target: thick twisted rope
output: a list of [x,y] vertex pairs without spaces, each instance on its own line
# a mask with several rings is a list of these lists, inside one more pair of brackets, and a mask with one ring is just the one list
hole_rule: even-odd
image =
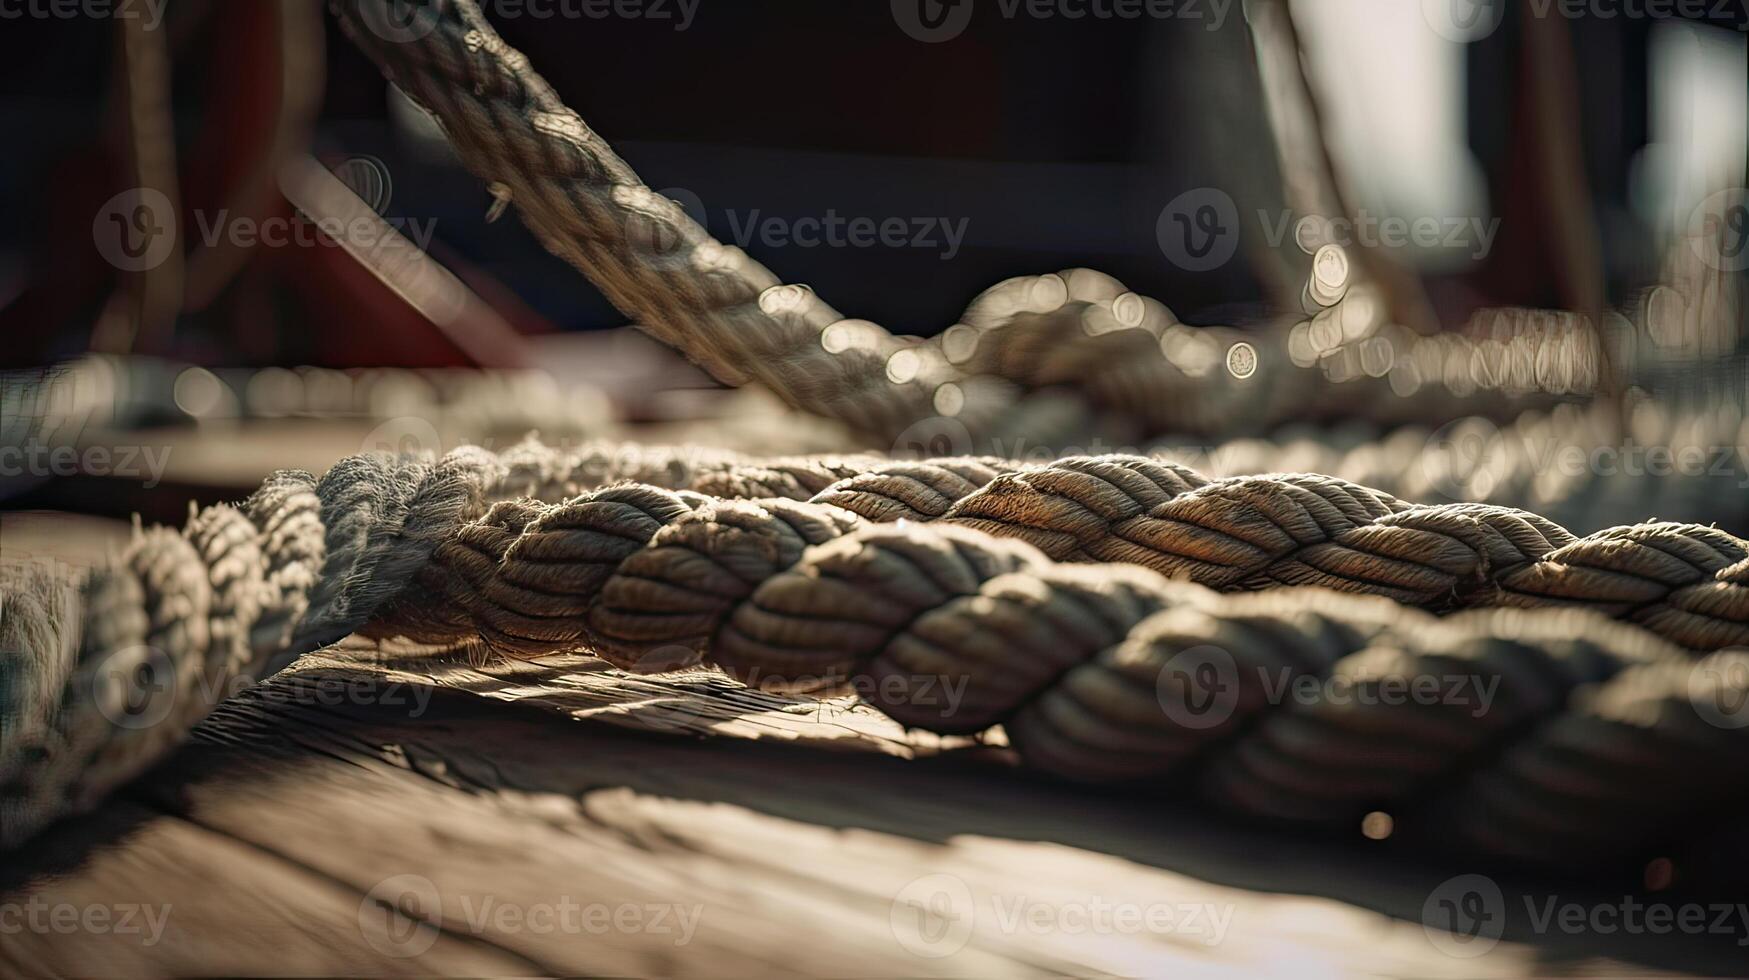
[[[920,363],[916,377],[901,382],[888,379],[888,360],[906,346],[873,324],[850,324],[805,287],[782,284],[774,274],[740,250],[716,241],[673,202],[653,192],[494,31],[473,0],[417,7],[412,28],[396,28],[388,0],[335,0],[334,9],[348,35],[412,98],[440,120],[464,163],[478,176],[501,187],[546,247],[587,274],[615,305],[656,338],[680,350],[726,384],[761,381],[794,406],[844,421],[857,429],[889,435],[930,414],[945,374]],[[837,323],[835,352],[827,350],[823,334]]]
[[[1211,481],[1186,467],[1141,456],[1075,457],[1035,469],[998,461],[923,461],[877,465],[811,497],[871,520],[939,521],[1024,540],[1058,561],[1131,563],[1224,591],[1299,584],[1384,596],[1405,604],[1442,611],[1469,606],[1584,606],[1635,622],[1693,650],[1749,645],[1749,543],[1710,526],[1659,522],[1612,528],[1581,539],[1545,518],[1512,508],[1478,504],[1414,505],[1340,479],[1314,475],[1255,476]],[[808,488],[767,479],[760,490],[802,500]],[[995,477],[980,484],[968,477]]]
[[[1005,724],[1027,762],[1081,779],[1137,779],[1192,771],[1200,792],[1240,812],[1333,823],[1451,793],[1434,812],[1452,815],[1459,833],[1478,846],[1517,853],[1549,835],[1542,819],[1588,823],[1586,842],[1620,852],[1665,838],[1676,821],[1704,817],[1706,802],[1731,796],[1718,773],[1744,769],[1739,737],[1689,707],[1697,666],[1675,647],[1583,614],[1472,614],[1440,624],[1394,605],[1300,591],[1224,600],[1128,566],[1061,566],[1030,547],[959,528],[869,527],[831,506],[783,501],[720,502],[628,484],[555,505],[503,502],[445,544],[367,631],[443,643],[478,635],[515,656],[583,646],[630,670],[669,670],[707,661],[751,683],[819,691],[850,687],[905,724],[959,733]],[[1496,710],[1473,701],[1396,705],[1320,692],[1303,701],[1270,700],[1269,681],[1335,680],[1330,690],[1381,689],[1428,680],[1500,692]],[[1592,820],[1593,806],[1637,798],[1619,778],[1624,768],[1649,775],[1659,799]],[[1509,764],[1464,776],[1469,766],[1507,748]],[[949,704],[930,692],[964,682],[964,699]],[[1722,655],[1705,669],[1723,679],[1738,655]],[[1601,684],[1595,704],[1573,696]],[[1657,708],[1659,723],[1643,726],[1647,709]]]
[[1749,433],[1738,408],[1726,406],[1710,411],[1671,413],[1650,402],[1631,410],[1631,424],[1624,429],[1610,411],[1561,406],[1552,412],[1528,411],[1507,426],[1472,416],[1436,429],[1415,424],[1384,432],[1363,423],[1327,428],[1296,425],[1267,438],[1237,439],[1209,447],[1192,440],[1166,440],[1148,447],[1145,453],[1180,462],[1213,476],[1254,475],[1280,471],[1322,473],[1388,492],[1402,499],[1429,502],[1445,500],[1509,504],[1532,510],[1574,531],[1589,531],[1653,514],[1670,521],[1716,522],[1738,533],[1747,527],[1742,491],[1749,486]]
[[[1189,470],[1136,459],[1070,460],[1032,471],[996,459],[895,463],[851,457],[749,464],[716,456],[561,454],[525,447],[503,458],[469,449],[435,460],[351,457],[319,481],[303,473],[279,474],[241,507],[201,510],[182,533],[144,531],[118,562],[73,590],[39,570],[16,572],[0,621],[7,676],[7,736],[0,750],[0,809],[11,844],[62,813],[84,809],[165,751],[239,683],[268,674],[300,652],[355,632],[452,645],[482,643],[513,656],[586,648],[629,670],[656,671],[710,662],[750,682],[825,691],[848,684],[901,722],[952,732],[1005,724],[1026,760],[1083,779],[1206,771],[1201,792],[1246,812],[1334,819],[1357,807],[1408,806],[1472,769],[1486,793],[1444,813],[1488,805],[1463,835],[1494,851],[1561,827],[1624,786],[1614,776],[1647,772],[1660,788],[1652,817],[1632,807],[1596,833],[1622,849],[1664,838],[1673,820],[1730,790],[1717,776],[1746,757],[1727,729],[1700,718],[1694,677],[1704,665],[1714,686],[1749,683],[1729,653],[1698,665],[1674,645],[1582,613],[1487,613],[1436,621],[1382,600],[1344,599],[1321,589],[1222,599],[1134,564],[1063,565],[1028,544],[958,525],[968,502],[1001,504],[1000,532],[1039,537],[1068,558],[1098,557],[1138,515],[1156,522],[1144,564],[1165,556],[1225,587],[1292,579],[1295,566],[1332,576],[1387,559],[1466,583],[1433,603],[1581,604],[1641,623],[1700,651],[1739,641],[1744,543],[1707,529],[1641,526],[1576,541],[1530,515],[1415,507],[1319,477],[1209,482]],[[1486,712],[1470,721],[1437,706],[1378,717],[1327,697],[1333,731],[1308,701],[1256,698],[1261,666],[1288,667],[1287,676],[1392,684],[1435,675],[1432,664],[1501,688],[1514,713]],[[725,491],[812,493],[821,500],[730,500],[627,482],[544,504],[520,494],[573,491],[583,479],[646,478]],[[1229,725],[1197,726],[1184,711],[1230,690]],[[1382,592],[1404,585],[1362,576],[1336,582]],[[952,705],[922,696],[923,682],[965,695]],[[1298,534],[1295,558],[1257,546]],[[1506,575],[1462,577],[1453,570],[1504,569]],[[1303,542],[1339,525],[1341,541]],[[1236,520],[1254,540],[1238,548],[1232,525]],[[1162,681],[1161,663],[1192,679]],[[1011,504],[1038,499],[1035,519]],[[1411,542],[1438,546],[1410,561]],[[905,520],[876,525],[858,511]]]

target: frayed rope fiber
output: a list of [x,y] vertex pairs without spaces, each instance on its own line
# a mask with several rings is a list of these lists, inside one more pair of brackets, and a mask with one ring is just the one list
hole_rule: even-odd
[[[1190,469],[1137,456],[1079,457],[1037,467],[982,457],[898,462],[863,456],[751,461],[720,453],[599,447],[561,452],[530,443],[500,455],[464,448],[441,458],[349,457],[320,480],[300,471],[277,474],[244,504],[199,510],[182,532],[144,530],[116,562],[71,585],[35,567],[8,571],[0,612],[6,721],[0,768],[4,844],[15,845],[62,815],[88,808],[181,740],[235,682],[267,676],[300,653],[355,633],[449,645],[482,644],[510,657],[583,649],[638,673],[712,664],[755,685],[814,691],[854,690],[904,725],[971,733],[1002,724],[1025,763],[1072,779],[1137,781],[1173,787],[1243,814],[1336,824],[1379,808],[1439,828],[1449,844],[1542,859],[1620,854],[1695,837],[1711,809],[1739,793],[1749,746],[1730,708],[1749,693],[1749,657],[1726,649],[1749,639],[1748,543],[1706,526],[1648,523],[1577,538],[1534,514],[1483,505],[1415,506],[1334,478],[1300,475],[1208,480]],[[1356,696],[1431,682],[1480,696],[1422,700]],[[159,681],[143,691],[134,680],[147,667]]]

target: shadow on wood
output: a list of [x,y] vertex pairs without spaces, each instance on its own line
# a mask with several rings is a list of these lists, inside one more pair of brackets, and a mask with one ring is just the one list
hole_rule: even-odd
[[1002,746],[907,732],[876,712],[839,700],[812,703],[748,690],[712,673],[632,678],[581,656],[485,666],[464,657],[350,650],[309,657],[293,670],[226,703],[181,753],[100,812],[57,828],[7,864],[0,901],[17,906],[158,910],[161,932],[30,927],[8,938],[0,959],[6,973],[827,975],[1158,974],[1182,970],[1501,977],[1546,972],[1742,971],[1742,932],[1708,937],[1573,933],[1538,919],[1549,901],[1594,908],[1624,899],[1570,884],[1532,894],[1508,873],[1488,872],[1501,890],[1479,938],[1466,940],[1422,925],[1448,879],[1469,869],[1424,862],[1387,843],[1295,837],[1229,825],[1156,794],[1065,785],[1015,769]]

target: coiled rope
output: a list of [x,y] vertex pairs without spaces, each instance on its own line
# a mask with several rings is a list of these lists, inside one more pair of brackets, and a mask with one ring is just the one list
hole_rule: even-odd
[[[7,695],[0,775],[4,843],[15,845],[58,816],[86,808],[176,744],[226,694],[310,649],[353,633],[454,645],[482,643],[513,657],[583,648],[640,673],[711,663],[751,683],[823,691],[850,686],[900,722],[954,733],[1004,725],[1025,761],[1077,779],[1192,779],[1197,792],[1240,812],[1323,822],[1379,808],[1413,809],[1462,786],[1457,803],[1430,806],[1470,847],[1558,856],[1579,839],[1618,854],[1679,838],[1678,825],[1732,794],[1748,753],[1719,707],[1749,692],[1743,654],[1694,655],[1745,641],[1747,543],[1706,527],[1646,524],[1578,539],[1532,514],[1474,505],[1419,507],[1333,479],[1307,476],[1210,481],[1187,469],[1137,457],[1078,458],[1035,469],[983,458],[904,463],[857,457],[749,462],[711,453],[555,452],[530,444],[501,456],[470,449],[435,458],[349,457],[323,478],[281,472],[241,506],[199,510],[183,532],[143,530],[118,562],[75,583],[36,566],[9,569],[0,626]],[[1451,678],[1500,690],[1490,709],[1311,694],[1288,699],[1266,682],[1277,674],[1370,689]],[[1232,589],[1311,580],[1447,609],[1462,605],[1580,606],[1646,626],[1635,630],[1579,610],[1469,612],[1440,621],[1386,600],[1295,589],[1226,598],[1143,567]],[[965,691],[953,704],[921,696],[930,689]],[[1204,725],[1207,703],[1226,706]]]

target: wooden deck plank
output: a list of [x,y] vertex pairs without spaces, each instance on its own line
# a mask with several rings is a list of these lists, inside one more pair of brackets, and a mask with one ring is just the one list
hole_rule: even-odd
[[[1451,957],[1420,923],[1427,897],[1461,868],[1411,862],[1387,845],[1299,838],[1239,827],[1135,793],[1065,786],[1015,770],[1000,747],[916,737],[871,712],[747,691],[708,675],[637,679],[566,657],[524,665],[483,665],[460,658],[360,657],[356,650],[314,659],[223,707],[195,742],[101,813],[61,826],[6,863],[0,905],[168,906],[162,937],[21,930],[0,945],[0,974],[298,974],[931,975],[1400,975],[1456,977],[1745,970],[1733,937],[1536,935],[1514,883],[1504,879],[1506,939],[1480,958]],[[1118,908],[1156,915],[1154,927],[1115,919]]]

